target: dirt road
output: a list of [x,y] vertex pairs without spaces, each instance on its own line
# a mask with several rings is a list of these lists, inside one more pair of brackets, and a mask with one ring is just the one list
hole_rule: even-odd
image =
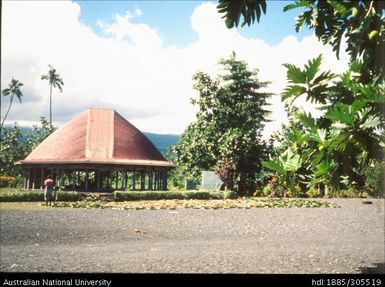
[[210,210],[187,209],[165,210],[116,210],[96,209],[92,210],[59,208],[13,209],[11,205],[1,208],[0,265],[2,272],[74,272],[177,273],[351,273],[384,272],[385,253],[384,248],[384,200],[372,200],[372,204],[363,204],[361,199],[334,199],[342,208],[273,208]]

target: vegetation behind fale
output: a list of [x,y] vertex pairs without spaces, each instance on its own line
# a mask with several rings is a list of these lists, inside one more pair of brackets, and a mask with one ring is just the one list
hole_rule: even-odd
[[[223,73],[213,77],[203,72],[196,73],[193,78],[198,97],[190,100],[198,109],[195,121],[189,125],[180,137],[166,138],[151,134],[146,134],[176,167],[169,174],[169,189],[183,189],[187,179],[199,183],[202,170],[214,170],[224,183],[226,190],[234,191],[238,196],[303,197],[335,196],[350,197],[384,197],[385,151],[385,36],[385,1],[337,1],[299,0],[287,5],[283,11],[301,9],[295,27],[297,33],[303,25],[315,30],[316,37],[324,44],[332,47],[338,59],[342,40],[347,42],[346,50],[350,57],[349,68],[340,74],[322,70],[322,55],[308,61],[304,66],[296,66],[291,63],[282,63],[287,73],[287,85],[281,93],[281,101],[285,104],[289,122],[266,142],[260,137],[268,118],[269,83],[258,80],[258,70],[251,70],[246,62],[237,59],[235,52],[228,58],[219,60]],[[9,113],[15,96],[21,102],[23,84],[12,78],[8,88],[2,91],[2,95],[10,100],[6,115],[1,119],[0,176],[0,186],[20,186],[21,171],[13,163],[26,157],[29,152],[53,131],[51,107],[49,121],[41,117],[41,124],[25,134],[17,124],[11,127],[3,127],[5,119]],[[240,24],[251,25],[266,13],[268,2],[264,0],[240,1],[220,0],[217,7],[229,29]],[[323,114],[318,118],[298,108],[292,103],[299,97],[304,97],[309,102],[318,104]],[[42,76],[42,80],[48,80],[50,88],[50,107],[52,104],[52,88],[62,89],[63,81],[52,66],[47,74]]]

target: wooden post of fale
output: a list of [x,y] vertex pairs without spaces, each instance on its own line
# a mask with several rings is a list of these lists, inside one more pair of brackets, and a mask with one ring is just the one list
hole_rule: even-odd
[[32,174],[31,169],[29,169],[28,174],[28,181],[27,186],[28,184],[28,189],[31,189],[32,182],[31,177],[32,179]]
[[145,171],[141,171],[141,189],[142,191],[145,190]]
[[149,178],[149,183],[148,181],[149,189],[149,190],[153,190],[153,184],[152,186],[153,180],[153,174],[152,170],[149,170],[148,174]]
[[59,178],[60,176],[59,180],[59,184],[60,186],[64,186],[64,171],[65,170],[61,169],[59,171]]
[[80,189],[80,171],[77,171],[76,174],[76,186],[79,186]]
[[24,171],[24,189],[28,189],[29,188],[28,183],[29,183],[28,179],[29,175],[29,171]]
[[113,171],[110,170],[109,175],[109,189],[113,187]]
[[97,184],[97,191],[100,191],[100,171],[98,168],[96,172],[96,175],[97,179],[96,177]]
[[44,187],[44,167],[42,167],[41,170],[41,182],[40,189],[43,189]]
[[157,178],[157,190],[161,190],[161,171],[158,171],[157,174],[158,175]]
[[24,171],[24,182],[23,183],[24,189],[27,189],[27,180],[28,182],[27,177],[27,175]]
[[122,191],[125,191],[126,187],[127,176],[127,172],[125,169],[122,173]]
[[135,192],[136,188],[136,180],[135,176],[136,178],[136,173],[134,169],[133,171],[132,174],[133,172],[132,179],[132,190],[134,190]]
[[33,176],[32,185],[32,189],[35,189],[35,185],[36,175],[36,168],[33,168]]
[[158,177],[158,190],[162,190],[162,173],[163,173],[160,169]]
[[164,171],[163,172],[163,177],[162,186],[162,190],[167,190],[167,170],[166,170]]
[[154,181],[154,189],[157,190],[159,189],[158,185],[159,181],[159,173],[160,172],[156,171],[154,173],[155,178],[154,179],[155,183]]
[[85,179],[85,191],[88,191],[88,182],[89,172],[87,169]]
[[31,171],[29,168],[28,170],[27,185],[27,189],[30,189],[30,185],[31,181],[30,179],[31,175]]
[[72,190],[75,191],[75,186],[76,176],[76,172],[77,171],[73,170],[72,175]]

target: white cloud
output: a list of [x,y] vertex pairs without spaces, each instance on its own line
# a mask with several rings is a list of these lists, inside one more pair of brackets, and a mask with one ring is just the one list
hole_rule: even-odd
[[[213,3],[203,3],[196,8],[191,17],[192,28],[198,35],[198,40],[184,47],[170,46],[165,47],[157,30],[144,23],[132,23],[133,17],[140,17],[141,13],[139,9],[122,15],[116,14],[111,22],[99,21],[99,25],[107,35],[99,36],[91,28],[79,22],[80,6],[74,2],[54,1],[35,2],[7,1],[3,3],[2,47],[2,66],[1,89],[5,88],[12,76],[24,83],[24,100],[22,105],[15,103],[9,116],[9,124],[16,120],[22,123],[38,122],[40,116],[48,116],[48,108],[49,104],[47,83],[40,80],[41,74],[46,73],[49,64],[53,65],[64,79],[63,93],[54,90],[53,103],[53,113],[56,126],[60,125],[88,107],[113,107],[141,130],[164,133],[181,133],[195,115],[195,108],[191,106],[189,98],[197,94],[192,88],[192,74],[199,70],[207,72],[214,76],[218,71],[217,63],[220,58],[227,57],[235,50],[239,58],[248,62],[251,68],[258,67],[261,80],[273,81],[269,89],[278,94],[285,85],[285,69],[281,64],[286,62],[298,65],[302,65],[319,54],[323,54],[325,68],[340,72],[346,68],[346,57],[337,62],[334,54],[329,47],[322,46],[313,35],[300,41],[295,36],[288,36],[275,46],[269,45],[261,39],[247,39],[234,30],[227,30]],[[266,134],[279,127],[286,119],[280,98],[276,96],[272,98],[273,122],[268,124]],[[300,106],[305,104],[299,100]],[[4,103],[2,110],[7,107]]]
[[116,14],[112,23],[108,23],[101,21],[98,22],[99,27],[102,28],[105,33],[113,36],[113,38],[119,41],[126,40],[131,43],[137,48],[144,49],[146,50],[160,48],[162,40],[154,29],[145,24],[134,24],[130,22],[133,17],[131,13],[127,12],[126,16],[123,16]]
[[135,16],[139,17],[142,16],[142,11],[138,8],[136,8],[135,11]]

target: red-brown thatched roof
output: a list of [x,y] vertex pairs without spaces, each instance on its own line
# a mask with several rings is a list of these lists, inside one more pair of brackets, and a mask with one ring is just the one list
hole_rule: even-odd
[[18,162],[18,164],[107,164],[172,167],[175,166],[167,161],[152,143],[136,128],[114,110],[110,109],[100,109],[92,108],[82,113],[54,132],[41,143],[28,155],[26,159]]

